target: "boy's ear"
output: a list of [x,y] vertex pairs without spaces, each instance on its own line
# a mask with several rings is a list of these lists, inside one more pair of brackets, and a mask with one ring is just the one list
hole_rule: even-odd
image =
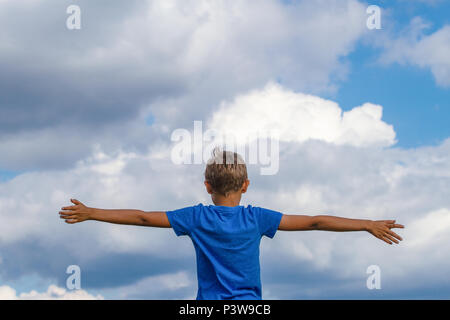
[[250,183],[251,182],[247,179],[243,184],[241,191],[241,193],[245,193],[246,192],[248,187]]
[[209,194],[212,194],[213,192],[212,188],[209,182],[205,180],[204,182],[206,189]]

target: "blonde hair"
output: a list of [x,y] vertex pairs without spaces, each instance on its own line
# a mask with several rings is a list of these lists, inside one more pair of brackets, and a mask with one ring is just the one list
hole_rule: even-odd
[[212,157],[208,160],[205,171],[205,179],[211,186],[214,192],[226,196],[231,192],[235,192],[242,188],[243,183],[248,179],[246,166],[242,157],[237,152],[223,151],[221,148],[215,147],[212,153]]

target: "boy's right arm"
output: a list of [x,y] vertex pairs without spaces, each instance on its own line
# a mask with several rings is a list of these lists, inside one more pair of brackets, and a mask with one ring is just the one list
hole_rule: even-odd
[[72,224],[88,220],[94,220],[118,224],[134,225],[167,228],[171,227],[170,223],[165,212],[159,211],[145,212],[140,210],[124,209],[100,209],[87,207],[79,201],[75,199],[70,199],[74,206],[63,207],[60,212],[60,218],[65,219],[66,223]]

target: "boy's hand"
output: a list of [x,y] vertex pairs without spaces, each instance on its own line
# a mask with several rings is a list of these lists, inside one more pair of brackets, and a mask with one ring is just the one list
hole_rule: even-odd
[[404,228],[404,226],[399,224],[395,224],[395,220],[381,220],[377,221],[370,221],[366,230],[376,237],[384,241],[389,244],[395,243],[397,244],[403,239],[390,229],[395,228]]
[[90,219],[90,214],[93,208],[89,208],[79,201],[75,199],[70,199],[70,200],[74,205],[72,206],[62,207],[60,213],[59,211],[60,217],[61,219],[65,219],[65,222],[71,224],[81,222]]

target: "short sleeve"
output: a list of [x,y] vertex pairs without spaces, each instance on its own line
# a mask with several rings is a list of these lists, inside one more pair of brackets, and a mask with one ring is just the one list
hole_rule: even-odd
[[283,215],[281,212],[276,211],[263,208],[257,208],[259,209],[258,218],[259,227],[261,235],[264,235],[270,238],[273,238],[275,234],[278,229],[281,219]]
[[166,214],[170,223],[170,224],[177,236],[189,235],[192,229],[193,223],[194,210],[195,206],[187,207],[175,210],[170,211],[166,211]]

